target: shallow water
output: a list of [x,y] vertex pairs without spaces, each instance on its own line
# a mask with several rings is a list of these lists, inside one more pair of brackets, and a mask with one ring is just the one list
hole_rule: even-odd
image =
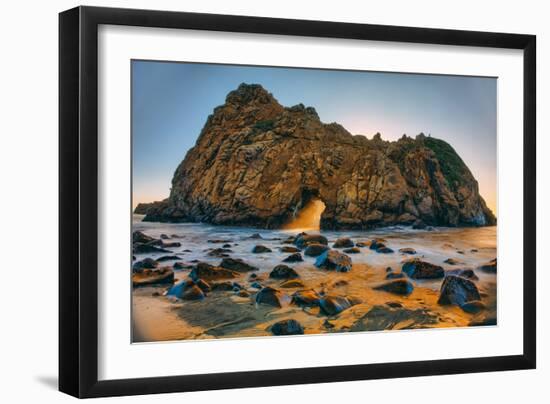
[[[279,320],[293,318],[303,325],[306,333],[342,332],[361,329],[359,320],[375,306],[395,302],[410,310],[426,310],[437,319],[437,324],[425,324],[413,318],[398,324],[392,324],[391,329],[437,327],[456,327],[465,326],[476,317],[455,306],[439,306],[437,301],[442,280],[419,281],[411,280],[415,287],[413,293],[406,297],[371,289],[385,280],[387,266],[399,273],[403,261],[415,257],[442,266],[447,270],[459,268],[474,268],[496,257],[496,227],[470,228],[437,228],[431,231],[419,230],[399,226],[368,231],[320,231],[329,241],[329,246],[339,237],[349,237],[355,242],[384,238],[387,246],[395,250],[394,254],[380,254],[364,246],[359,254],[350,254],[354,266],[349,273],[326,272],[314,267],[315,258],[303,256],[304,262],[290,264],[299,274],[307,289],[313,288],[318,292],[356,298],[363,302],[329,319],[330,327],[326,326],[327,317],[320,314],[317,309],[303,309],[290,304],[290,295],[298,289],[282,289],[288,298],[282,308],[278,309],[253,303],[255,290],[250,288],[249,274],[243,274],[235,280],[247,288],[251,297],[240,297],[230,292],[212,292],[202,301],[182,301],[160,296],[152,296],[154,292],[162,294],[168,286],[135,288],[133,295],[134,341],[150,341],[270,335],[269,326]],[[264,230],[252,228],[220,226],[192,223],[175,224],[142,222],[142,215],[134,215],[134,229],[158,239],[161,234],[176,235],[172,241],[180,242],[182,247],[167,248],[182,258],[178,261],[189,263],[196,259],[216,266],[222,259],[208,256],[208,249],[221,247],[224,243],[209,243],[208,240],[225,240],[232,250],[231,257],[240,258],[260,269],[256,272],[262,285],[278,288],[283,281],[268,278],[269,272],[289,254],[280,252],[281,242],[289,236],[299,233],[301,229],[283,230]],[[479,280],[475,282],[482,295],[482,301],[487,307],[486,313],[496,313],[496,275],[476,270]],[[250,251],[257,243],[272,248],[272,253],[254,254]],[[399,248],[412,247],[418,252],[414,256],[398,253]],[[147,257],[158,258],[168,253],[136,254],[137,261]],[[177,280],[186,278],[190,270],[175,271]],[[448,265],[443,262],[449,258],[460,261],[460,265]],[[345,280],[348,285],[333,287],[337,280]],[[259,233],[262,239],[250,239],[254,233]],[[172,266],[174,260],[160,264]]]

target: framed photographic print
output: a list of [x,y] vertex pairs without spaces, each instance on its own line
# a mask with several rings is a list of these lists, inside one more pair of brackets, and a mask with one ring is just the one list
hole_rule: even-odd
[[535,173],[535,36],[525,35],[157,11],[80,7],[60,13],[60,391],[79,397],[94,397],[535,368]]

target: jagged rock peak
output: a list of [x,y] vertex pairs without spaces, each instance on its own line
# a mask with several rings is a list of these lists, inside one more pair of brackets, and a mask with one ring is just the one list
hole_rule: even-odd
[[235,106],[241,106],[249,104],[267,104],[274,103],[278,104],[277,100],[273,96],[273,95],[266,90],[259,84],[253,84],[241,83],[237,89],[230,92],[226,98],[226,103]]

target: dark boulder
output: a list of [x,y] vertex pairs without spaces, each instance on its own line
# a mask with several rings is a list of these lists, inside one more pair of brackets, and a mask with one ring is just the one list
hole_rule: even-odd
[[292,268],[286,265],[282,264],[275,266],[269,275],[270,278],[279,279],[291,279],[298,278],[299,274]]
[[159,263],[155,260],[151,258],[145,258],[144,260],[138,261],[133,264],[133,271],[136,272],[142,271],[144,269],[153,269],[159,266]]
[[259,291],[256,295],[256,299],[255,300],[257,304],[264,304],[276,307],[282,307],[282,294],[278,290],[271,287],[265,287]]
[[284,259],[283,258],[283,262],[290,262],[288,263],[295,262],[299,262],[303,261],[303,259],[300,253],[295,253],[288,256]]
[[207,255],[212,257],[223,258],[228,257],[230,253],[234,252],[230,249],[226,248],[216,248],[211,250],[210,250]]
[[357,254],[361,252],[361,250],[360,249],[356,247],[351,247],[353,248],[347,248],[343,250],[344,253],[349,254]]
[[335,248],[349,248],[354,247],[354,243],[353,242],[350,238],[344,237],[342,238],[338,238],[335,242],[332,247]]
[[156,261],[160,262],[169,261],[175,260],[176,261],[180,259],[180,257],[176,255],[167,255],[156,259]]
[[280,248],[280,251],[286,253],[293,253],[300,252],[300,249],[296,248],[298,247],[288,246],[284,246]]
[[394,250],[388,247],[384,246],[382,247],[380,247],[375,250],[378,253],[387,254],[394,253]]
[[304,290],[298,291],[293,294],[291,298],[291,304],[299,306],[303,306],[310,307],[319,306],[320,302],[320,296],[317,292],[312,289]]
[[415,255],[417,253],[415,249],[413,248],[403,248],[399,249],[399,252],[403,254]]
[[253,247],[252,252],[253,253],[257,254],[258,253],[269,253],[273,251],[269,248],[263,245],[257,245]]
[[157,246],[148,244],[140,243],[133,243],[133,253],[135,254],[160,253],[170,253],[171,251],[165,249]]
[[211,290],[214,291],[232,291],[234,288],[233,283],[228,281],[224,281],[224,282],[211,283]]
[[352,302],[348,298],[340,296],[325,296],[319,300],[319,305],[321,310],[325,315],[332,316],[336,315],[349,308],[352,306]]
[[480,301],[473,301],[466,303],[461,306],[461,309],[467,313],[472,314],[476,314],[486,309],[486,306]]
[[145,269],[132,275],[132,282],[134,287],[144,286],[158,284],[170,284],[174,282],[174,273],[172,269],[168,267],[164,267],[162,268],[153,270],[151,269]]
[[497,258],[494,258],[494,259],[480,266],[478,269],[485,272],[492,273],[496,273],[497,271]]
[[314,257],[316,257],[320,255],[326,251],[329,250],[329,247],[325,245],[318,243],[312,243],[308,245],[304,251],[304,255]]
[[443,262],[449,265],[456,265],[463,264],[463,263],[457,260],[452,258],[448,258]]
[[200,278],[208,280],[222,279],[235,278],[237,274],[233,271],[228,269],[219,267],[215,267],[209,264],[203,262],[199,262],[192,270],[189,275],[191,279],[200,279]]
[[293,319],[289,319],[287,320],[283,320],[278,322],[274,324],[270,327],[268,329],[272,334],[277,336],[286,335],[300,335],[304,334],[304,329],[301,324],[297,321]]
[[416,259],[405,262],[402,267],[402,271],[407,274],[410,278],[417,279],[437,279],[442,278],[446,275],[444,269],[440,266],[429,263],[418,259]]
[[465,278],[453,275],[445,277],[440,290],[440,296],[438,302],[439,304],[446,305],[452,304],[460,306],[472,301],[480,300],[481,298],[478,290],[475,284],[471,281]]
[[386,247],[384,239],[375,239],[371,241],[369,248],[372,250],[376,250],[383,247]]
[[371,244],[370,243],[361,241],[356,243],[356,247],[367,247]]
[[389,282],[382,284],[373,288],[376,290],[380,290],[395,294],[407,296],[413,292],[414,288],[411,282],[405,279],[396,279]]
[[132,242],[135,243],[148,243],[155,240],[153,237],[147,235],[140,231],[134,231],[132,235]]
[[458,268],[460,269],[455,269],[446,271],[446,275],[454,275],[463,277],[472,280],[476,280],[480,279],[478,277],[472,269],[468,268]]
[[295,238],[294,243],[297,247],[302,248],[306,247],[308,245],[313,243],[317,243],[325,245],[328,245],[328,241],[327,238],[321,235],[317,234],[311,235],[303,233],[299,235]]
[[163,240],[171,238],[169,236],[165,234],[161,234],[160,237],[160,239],[164,239]]
[[220,264],[220,267],[228,269],[234,271],[243,273],[244,272],[257,271],[258,268],[249,264],[245,262],[241,259],[235,258],[223,258]]
[[425,224],[422,220],[418,220],[414,222],[412,226],[413,229],[426,229],[427,227],[426,222]]
[[351,270],[352,266],[352,261],[350,257],[345,254],[339,252],[334,250],[330,250],[325,252],[316,259],[315,266],[322,269],[329,270],[333,270],[339,272],[347,272]]

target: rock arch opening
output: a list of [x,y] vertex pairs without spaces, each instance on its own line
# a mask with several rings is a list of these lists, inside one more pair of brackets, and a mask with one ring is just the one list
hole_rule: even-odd
[[321,217],[326,207],[325,203],[321,199],[318,195],[318,192],[304,191],[302,197],[302,203],[294,211],[291,218],[283,227],[284,230],[320,230]]

